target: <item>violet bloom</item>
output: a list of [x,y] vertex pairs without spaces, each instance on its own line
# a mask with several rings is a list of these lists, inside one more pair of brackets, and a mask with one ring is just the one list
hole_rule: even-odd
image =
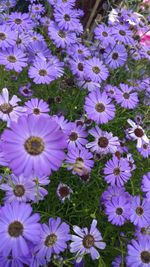
[[31,85],[30,83],[29,83],[25,85],[20,87],[18,90],[18,91],[22,96],[27,97],[31,97],[33,94],[33,92],[31,88],[30,89]]
[[124,46],[124,45],[119,44],[114,47],[111,47],[113,46],[107,48],[106,50],[105,48],[104,58],[105,62],[108,66],[109,67],[113,69],[116,69],[122,66],[126,63],[127,59],[127,52]]
[[114,39],[111,32],[111,28],[104,24],[101,24],[97,26],[94,31],[95,37],[95,39],[99,40],[102,45],[102,46],[106,47],[110,44],[113,44],[111,45],[115,44],[115,40]]
[[79,19],[78,18],[78,14],[75,12],[76,11],[68,7],[64,7],[60,6],[62,7],[57,7],[54,11],[54,16],[55,20],[57,23],[60,29],[63,30],[73,31],[77,30],[78,26],[80,23]]
[[99,89],[97,89],[93,91],[86,97],[85,102],[84,108],[86,112],[89,119],[91,119],[99,124],[104,124],[111,120],[115,117],[115,107],[111,102],[111,100],[104,91],[102,94]]
[[122,257],[123,256],[118,256],[113,260],[112,265],[114,267],[121,267],[125,265],[123,265],[124,263]]
[[14,94],[10,100],[9,99],[9,93],[7,88],[3,88],[0,97],[0,119],[7,122],[7,126],[10,126],[10,122],[13,121],[17,121],[20,116],[25,114],[26,110],[26,108],[21,106],[18,106],[18,102],[22,101],[15,95]]
[[71,188],[67,185],[63,183],[60,183],[58,186],[56,191],[57,195],[63,204],[65,200],[68,199],[70,200],[70,196],[73,192]]
[[41,219],[38,213],[31,215],[32,211],[32,209],[31,205],[23,203],[15,202],[14,202],[10,204],[6,204],[1,208],[0,213],[0,237],[1,235],[0,242],[1,252],[8,257],[11,252],[13,257],[27,256],[29,253],[29,242],[33,242],[31,243],[36,244],[40,241],[40,235],[39,237],[40,229],[40,224],[37,222]]
[[74,58],[74,56],[75,54],[77,58],[84,59],[90,56],[91,56],[90,50],[84,45],[80,43],[76,43],[71,46],[68,46],[67,49],[67,54],[73,58]]
[[29,61],[34,63],[35,60],[44,60],[44,61],[51,56],[51,53],[47,46],[46,42],[42,41],[34,41],[36,42],[31,42],[27,47],[29,59]]
[[144,193],[146,193],[146,197],[149,201],[150,199],[150,172],[149,172],[143,176],[141,188]]
[[98,60],[100,59],[96,57],[93,57],[93,58],[86,61],[85,64],[85,74],[88,78],[89,79],[93,81],[93,82],[97,82],[100,83],[104,80],[106,80],[109,74],[108,70],[105,65],[104,65],[102,61]]
[[85,66],[85,62],[82,58],[75,55],[73,59],[69,59],[69,62],[70,68],[73,74],[77,76],[77,78],[83,79],[86,78],[86,75],[84,70]]
[[38,203],[40,201],[38,200],[43,200],[44,198],[48,193],[48,191],[43,187],[49,184],[50,182],[50,181],[49,177],[45,176],[39,177],[35,176],[37,177],[32,176],[30,179],[34,182],[35,188],[35,197],[34,202]]
[[18,177],[13,174],[10,174],[12,175],[8,177],[7,185],[6,183],[1,185],[0,184],[0,189],[4,190],[6,193],[5,197],[4,198],[5,203],[10,203],[14,201],[24,202],[31,201],[31,200],[34,201],[35,197],[35,186],[34,182],[27,177],[25,177],[22,175],[21,175]]
[[146,227],[136,227],[135,230],[135,236],[138,238],[143,238],[143,236],[145,236],[149,237],[150,235],[150,225]]
[[116,89],[115,99],[118,104],[122,104],[120,105],[124,108],[134,109],[137,105],[139,100],[138,101],[138,96],[137,92],[133,92],[134,87],[130,87],[126,84],[121,83],[120,86],[119,84],[120,89]]
[[144,142],[149,144],[149,140],[145,133],[143,128],[139,125],[135,123],[135,122],[130,119],[126,120],[128,121],[128,123],[133,127],[129,129],[128,133],[130,137],[134,140],[137,140],[137,148],[140,148],[142,145],[142,141],[144,141]]
[[0,64],[4,65],[7,70],[15,70],[17,72],[21,72],[23,68],[27,66],[27,59],[25,54],[22,50],[15,47],[11,48],[9,48],[5,50],[0,52]]
[[110,84],[106,84],[105,88],[104,86],[104,91],[107,93],[108,97],[112,98],[112,100],[115,96],[115,94],[117,87],[115,86]]
[[104,178],[107,183],[113,185],[122,186],[130,179],[131,175],[131,170],[127,159],[123,158],[118,159],[116,156],[113,156],[113,158],[107,161],[106,166],[105,164],[104,172],[105,176]]
[[130,221],[136,226],[140,227],[144,227],[150,225],[150,206],[148,200],[144,199],[141,202],[140,196],[134,196],[132,200],[131,206],[131,210]]
[[95,128],[90,129],[89,132],[94,138],[95,136],[95,140],[87,144],[86,146],[88,149],[89,147],[92,152],[96,152],[98,154],[102,154],[115,153],[117,150],[118,145],[119,147],[119,142],[118,137],[113,137],[113,134],[111,133],[106,132],[101,130],[98,126],[95,126]]
[[77,226],[73,226],[73,228],[74,232],[78,235],[72,235],[72,242],[70,245],[70,249],[71,253],[76,253],[77,262],[80,262],[85,254],[90,254],[92,260],[98,259],[100,256],[100,255],[97,249],[105,249],[106,244],[107,243],[103,242],[102,236],[100,232],[97,228],[97,220],[93,220],[91,226],[89,230],[86,226],[85,228],[81,228]]
[[150,238],[146,237],[144,237],[137,240],[131,240],[131,242],[127,247],[128,251],[127,253],[126,260],[127,266],[134,267],[149,267],[150,265]]
[[33,99],[26,101],[28,102],[25,102],[26,111],[28,116],[33,115],[38,117],[41,116],[45,117],[49,117],[49,115],[48,114],[50,110],[48,104],[44,101],[41,99],[35,98],[31,98]]
[[70,132],[70,130],[69,123],[71,127],[72,123],[68,122],[65,118],[64,116],[60,116],[54,115],[50,117],[52,118],[50,119],[52,119],[59,125],[61,130],[65,133],[66,133],[66,134]]
[[120,187],[113,185],[115,186],[109,186],[106,191],[104,191],[101,197],[101,203],[105,205],[107,202],[111,202],[111,201],[113,197],[117,197],[122,196],[123,198],[127,198],[126,199],[129,203],[131,199],[131,195],[127,192],[126,192],[124,187]]
[[150,140],[149,143],[146,143],[142,141],[142,146],[138,148],[137,148],[139,152],[142,156],[144,158],[149,158],[150,154]]
[[[11,267],[24,267],[25,265],[27,266],[31,266],[29,265],[30,263],[30,258],[27,257],[29,256],[12,256],[11,252],[9,256],[8,254],[7,256],[2,253],[0,253],[0,267],[8,266]],[[38,265],[35,267],[39,267]]]
[[9,129],[4,130],[2,137],[3,141],[3,149],[6,160],[8,160],[10,168],[13,170],[16,175],[24,174],[26,176],[32,175],[38,176],[49,175],[52,170],[58,170],[61,165],[63,160],[65,156],[63,150],[66,146],[66,141],[65,136],[61,130],[56,122],[49,118],[30,116],[23,116],[19,118],[18,122],[12,122]]
[[78,148],[82,149],[84,145],[86,145],[88,141],[87,142],[86,138],[88,135],[88,134],[85,130],[85,128],[79,125],[78,127],[77,125],[73,123],[69,125],[68,126],[68,141],[67,139],[68,147],[69,149],[74,148],[77,146]]
[[61,30],[53,21],[48,28],[48,34],[50,38],[54,43],[56,46],[57,47],[65,48],[69,45],[71,45],[75,43],[77,38],[75,33],[73,32],[68,32],[70,31]]
[[112,223],[114,225],[120,225],[118,226],[124,225],[125,222],[129,219],[130,215],[130,203],[126,197],[122,196],[116,196],[111,199],[111,201],[107,201],[107,203],[105,205],[105,214],[108,215],[108,221]]
[[87,149],[83,148],[80,151],[77,147],[69,150],[67,155],[66,158],[66,163],[68,164],[67,169],[72,171],[73,174],[77,174],[76,173],[81,176],[86,174],[89,173],[94,165],[93,157],[92,153],[90,153]]
[[6,21],[7,25],[9,25],[11,29],[11,30],[16,31],[18,31],[20,33],[26,30],[28,31],[32,29],[34,27],[34,23],[27,13],[16,12],[12,12],[10,15],[8,20]]
[[41,259],[45,258],[48,262],[51,258],[52,254],[57,254],[57,255],[64,251],[67,247],[67,241],[71,240],[70,239],[70,233],[69,235],[70,230],[69,225],[64,222],[63,221],[62,223],[60,218],[53,219],[55,218],[50,218],[49,221],[49,225],[43,224],[42,223],[40,236],[40,242],[35,248],[35,250],[37,254],[37,258],[41,258]]
[[112,29],[112,35],[116,41],[122,42],[122,43],[130,45],[134,45],[135,43],[134,39],[132,38],[133,34],[134,33],[130,30],[128,28],[126,25],[121,25],[117,24],[117,25],[110,29]]
[[7,25],[3,24],[4,25],[0,25],[0,47],[2,50],[6,50],[5,49],[15,45],[17,38],[17,33],[14,32],[10,30],[10,29]]

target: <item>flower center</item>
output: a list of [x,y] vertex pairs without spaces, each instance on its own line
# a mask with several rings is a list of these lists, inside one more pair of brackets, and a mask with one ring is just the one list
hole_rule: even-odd
[[65,14],[64,17],[65,21],[70,21],[70,16],[67,14]]
[[123,209],[121,208],[117,208],[116,211],[117,216],[118,215],[122,215],[123,211]]
[[23,234],[23,225],[18,221],[14,221],[13,223],[9,224],[8,231],[9,235],[13,237],[18,237]]
[[40,113],[40,109],[36,108],[35,109],[34,107],[33,112],[35,115],[39,115]]
[[30,93],[30,89],[29,91],[26,87],[26,89],[23,89],[23,92],[26,94]]
[[147,53],[150,57],[150,49],[148,52],[147,50]]
[[108,35],[108,33],[104,31],[103,33],[102,31],[102,35],[105,37],[109,36]]
[[16,20],[15,18],[15,22],[18,26],[19,25],[22,23],[22,20],[18,18]]
[[54,245],[52,244],[55,244],[57,240],[57,236],[55,234],[51,234],[47,236],[45,242],[45,246],[49,247],[52,246]]
[[58,33],[58,34],[61,38],[65,38],[66,37],[66,33],[62,30],[61,29]]
[[113,59],[116,60],[117,60],[119,56],[118,53],[113,53],[112,56]]
[[12,112],[13,110],[12,104],[11,106],[9,103],[5,103],[1,105],[0,106],[0,111],[4,113],[4,114],[8,114]]
[[113,171],[114,176],[115,175],[119,175],[120,173],[120,169],[119,168],[115,168]]
[[46,76],[47,75],[47,71],[45,69],[41,69],[40,71],[39,69],[39,75],[42,76]]
[[62,186],[61,188],[60,186],[59,192],[62,198],[68,196],[69,194],[69,188],[66,186]]
[[17,60],[15,56],[13,55],[9,55],[7,58],[8,61],[12,63],[15,63]]
[[92,69],[95,74],[99,74],[100,72],[100,68],[96,66],[92,68]]
[[78,63],[78,69],[81,71],[83,71],[83,64],[82,63]]
[[72,132],[69,137],[70,140],[73,141],[77,140],[78,136],[76,132]]
[[4,33],[0,32],[0,40],[5,40],[6,39],[6,35]]
[[84,247],[88,249],[89,248],[90,248],[94,245],[94,241],[95,241],[93,236],[89,234],[87,235],[83,238],[83,243]]
[[104,112],[105,110],[105,106],[101,103],[97,103],[95,107],[96,111],[100,113]]
[[24,195],[25,191],[24,187],[21,185],[16,185],[13,191],[15,196],[20,197],[22,197]]
[[143,149],[147,149],[148,148],[148,144],[143,144]]
[[79,54],[83,54],[83,51],[80,49],[78,49],[78,52]]
[[142,251],[141,254],[141,259],[143,263],[150,263],[150,252],[148,251]]
[[136,210],[136,214],[141,216],[142,214],[143,216],[144,211],[142,207],[137,207]]
[[31,136],[33,137],[29,137],[26,141],[24,145],[25,148],[27,152],[31,155],[40,155],[44,150],[44,144],[43,140],[39,137]]
[[106,148],[107,147],[109,142],[107,138],[105,137],[100,137],[98,140],[98,145],[103,148]]
[[143,130],[139,128],[137,128],[134,130],[134,134],[138,137],[142,137],[144,134]]
[[128,93],[124,93],[123,96],[125,99],[129,99],[130,98],[130,94]]
[[120,30],[119,33],[120,35],[125,36],[126,34],[126,32],[122,30]]

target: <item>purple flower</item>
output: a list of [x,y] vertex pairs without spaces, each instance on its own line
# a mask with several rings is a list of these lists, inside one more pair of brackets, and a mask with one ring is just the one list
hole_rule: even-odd
[[84,69],[85,69],[85,62],[81,57],[75,56],[74,57],[74,58],[69,60],[70,68],[73,74],[77,76],[77,78],[84,79],[86,77]]
[[70,245],[70,249],[71,253],[76,253],[77,261],[78,262],[80,262],[82,259],[84,254],[90,254],[92,258],[92,260],[98,259],[100,256],[100,255],[97,249],[104,249],[107,243],[103,242],[102,237],[100,232],[97,228],[97,220],[93,220],[91,225],[90,229],[86,228],[81,228],[77,226],[73,226],[73,228],[74,232],[78,235],[72,235],[72,242]]
[[146,142],[142,141],[142,146],[137,148],[139,152],[142,156],[144,158],[149,158],[150,154],[150,140],[149,143],[144,143]]
[[16,31],[18,31],[20,33],[26,30],[28,30],[28,31],[32,29],[34,25],[33,21],[32,20],[29,16],[30,15],[26,13],[16,12],[12,12],[10,15],[8,20],[6,21],[7,25],[9,25],[11,29],[11,30]]
[[[28,266],[30,263],[30,259],[26,256],[12,256],[12,254],[5,256],[7,255],[3,255],[3,253],[0,253],[0,265],[1,267],[5,266],[16,267],[14,266],[20,267],[24,267],[26,265]],[[38,267],[37,265],[36,267]]]
[[36,253],[37,251],[37,258],[41,258],[41,259],[45,258],[48,262],[50,260],[53,253],[55,254],[59,254],[67,248],[67,241],[71,240],[70,239],[70,233],[69,235],[70,229],[67,223],[62,222],[61,224],[61,219],[59,218],[53,219],[55,218],[50,218],[49,221],[49,225],[43,224],[41,228],[40,238],[40,242],[35,248]]
[[29,43],[28,47],[27,48],[29,56],[29,60],[30,62],[34,62],[36,60],[38,61],[42,60],[44,61],[51,56],[51,53],[47,46],[47,44],[43,41],[42,40],[40,41],[39,40]]
[[105,25],[105,24],[101,24],[97,26],[94,31],[95,35],[95,39],[99,40],[102,45],[102,46],[106,47],[110,44],[113,44],[111,45],[115,44],[115,41],[113,37],[111,32],[111,28]]
[[63,204],[66,199],[70,199],[70,196],[73,192],[71,188],[67,185],[63,183],[60,183],[58,186],[56,191],[57,195]]
[[143,176],[142,183],[141,187],[142,191],[146,193],[146,197],[149,201],[150,199],[150,172],[149,172]]
[[94,165],[93,157],[92,153],[90,153],[87,149],[83,148],[80,151],[77,147],[69,150],[66,159],[66,163],[68,164],[67,168],[68,170],[72,170],[73,175],[74,174],[76,173],[81,176],[84,175],[85,175],[91,171],[91,169]]
[[97,126],[94,127],[96,128],[92,128],[89,132],[94,138],[95,136],[95,140],[87,144],[86,146],[88,149],[89,147],[92,152],[96,152],[98,154],[102,154],[115,153],[117,150],[118,145],[119,147],[119,142],[118,137],[113,137],[112,133],[110,133],[103,131]]
[[12,122],[10,128],[5,130],[4,131],[2,136],[3,140],[3,147],[4,155],[10,166],[16,175],[24,174],[25,176],[32,175],[32,174],[36,176],[49,175],[53,169],[56,171],[60,167],[65,156],[63,150],[66,146],[66,141],[65,137],[63,133],[59,128],[58,124],[49,118],[30,116],[23,116],[19,118],[18,122]]
[[43,5],[42,4],[38,4],[34,3],[36,4],[32,4],[28,6],[29,12],[32,12],[32,14],[36,14],[37,15],[45,13],[45,9]]
[[129,193],[125,191],[125,188],[123,187],[113,186],[109,186],[106,191],[104,191],[101,197],[101,203],[105,205],[105,203],[110,202],[112,202],[110,201],[114,198],[112,197],[117,197],[122,196],[123,198],[127,198],[125,199],[129,201],[131,200],[131,197]]
[[85,74],[88,78],[89,79],[93,81],[93,82],[97,82],[101,83],[104,80],[106,80],[109,74],[108,69],[106,67],[103,63],[103,62],[98,59],[100,58],[93,57],[93,58],[86,61],[85,64]]
[[108,215],[108,221],[115,225],[119,225],[120,226],[122,225],[129,219],[130,215],[130,203],[128,199],[126,197],[122,196],[115,196],[113,197],[112,197],[111,201],[107,201],[107,203],[105,205],[105,214]]
[[129,129],[128,132],[129,136],[134,140],[137,140],[137,148],[141,148],[142,144],[142,140],[143,141],[148,144],[149,144],[149,140],[145,133],[143,128],[139,125],[135,123],[135,122],[130,119],[126,120],[128,121],[128,123],[133,127]]
[[16,202],[14,202],[10,204],[6,204],[1,208],[0,213],[0,237],[1,235],[0,242],[1,252],[8,257],[11,252],[13,257],[26,256],[29,254],[29,246],[28,242],[31,242],[35,244],[39,242],[40,240],[40,235],[39,237],[40,229],[40,225],[38,222],[40,218],[41,217],[37,214],[31,215],[32,211],[32,207],[28,204]]
[[27,66],[27,59],[25,53],[20,49],[18,49],[15,47],[11,48],[9,48],[5,50],[0,52],[0,64],[4,65],[5,66],[7,70],[15,70],[17,72],[21,72],[23,68]]
[[125,48],[124,45],[119,44],[114,47],[111,47],[113,46],[107,48],[106,50],[105,48],[104,58],[105,62],[110,68],[115,69],[116,69],[122,66],[126,63],[127,59],[127,53]]
[[10,100],[9,99],[9,93],[7,88],[3,88],[0,97],[0,119],[7,122],[7,126],[9,126],[11,121],[17,121],[20,116],[25,114],[26,110],[26,108],[21,106],[18,106],[18,102],[22,100],[15,95],[14,94]]
[[4,25],[0,25],[0,48],[4,50],[7,48],[8,48],[15,45],[17,38],[17,34],[15,32],[11,31],[9,27],[7,25],[3,24]]
[[123,263],[122,256],[117,256],[113,262],[112,261],[112,266],[115,267],[120,267],[124,265],[122,265]]
[[135,43],[134,39],[132,37],[133,34],[131,30],[127,29],[129,28],[124,25],[121,25],[117,24],[117,25],[110,29],[112,29],[112,35],[116,41],[123,42],[125,44],[134,45]]
[[137,105],[139,100],[138,101],[138,96],[137,92],[133,92],[133,87],[130,87],[126,84],[121,83],[120,86],[119,84],[120,89],[116,89],[115,98],[116,102],[122,106],[124,108],[134,109]]
[[26,110],[28,115],[30,116],[31,115],[37,116],[37,117],[41,116],[45,117],[49,117],[48,113],[50,110],[48,104],[41,99],[36,98],[32,98],[32,99],[26,102],[25,101],[25,106],[27,110]]
[[113,158],[107,161],[106,166],[105,164],[104,172],[105,176],[104,178],[107,183],[113,185],[122,186],[129,180],[131,176],[131,172],[129,164],[127,159],[123,158],[118,159],[116,156],[113,156]]
[[144,201],[141,201],[140,196],[134,196],[132,200],[131,206],[131,210],[130,221],[135,225],[139,227],[144,227],[149,225],[150,223],[150,207],[149,202],[145,199],[142,200]]
[[29,97],[33,95],[33,92],[30,87],[31,87],[31,84],[29,83],[25,85],[20,87],[18,90],[18,91],[21,95],[25,97]]
[[88,134],[85,130],[85,128],[79,125],[78,127],[76,124],[72,123],[73,124],[68,124],[68,138],[67,143],[68,141],[68,147],[69,149],[74,148],[77,146],[78,148],[82,149],[83,146],[87,144],[88,141],[84,138],[86,138]]
[[115,108],[113,104],[111,104],[111,99],[107,97],[107,95],[104,91],[102,94],[98,88],[97,90],[93,91],[86,97],[85,102],[84,108],[87,114],[88,118],[93,120],[99,124],[104,124],[111,120],[115,117]]
[[11,174],[8,178],[7,184],[4,184],[0,185],[0,188],[6,192],[5,198],[4,199],[5,203],[7,203],[15,201],[23,202],[32,201],[30,200],[34,201],[35,197],[35,193],[36,191],[34,182],[27,177],[25,177],[22,175],[21,175],[18,177],[13,174]]
[[131,242],[127,247],[128,250],[126,260],[127,266],[134,267],[146,267],[150,266],[150,238],[144,237],[137,240],[131,240]]
[[107,94],[109,97],[113,99],[115,96],[116,91],[117,87],[110,84],[107,84],[104,88],[104,90]]

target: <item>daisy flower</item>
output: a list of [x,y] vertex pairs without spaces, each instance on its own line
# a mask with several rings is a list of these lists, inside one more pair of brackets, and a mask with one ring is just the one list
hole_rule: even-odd
[[140,227],[144,227],[150,225],[150,206],[148,200],[144,199],[141,202],[140,196],[134,196],[132,199],[131,207],[131,211],[130,220],[134,225]]
[[114,47],[110,46],[109,47],[105,49],[104,58],[105,63],[109,66],[107,67],[113,68],[111,69],[116,69],[122,66],[126,63],[127,59],[127,53],[125,47],[123,46],[125,45],[119,44]]
[[32,98],[32,99],[26,102],[25,103],[25,104],[27,115],[31,115],[40,116],[49,117],[48,113],[49,113],[50,110],[48,104],[44,101],[41,99],[36,98]]
[[138,96],[137,92],[133,92],[134,87],[130,87],[126,84],[121,83],[120,86],[119,84],[120,89],[116,89],[115,95],[115,99],[118,104],[122,104],[120,105],[124,108],[133,109],[136,107],[137,107],[138,103],[139,99],[138,101]]
[[88,78],[94,82],[98,82],[100,83],[105,80],[106,80],[109,74],[108,70],[105,65],[104,65],[102,61],[98,60],[100,59],[96,57],[91,58],[93,59],[86,60],[85,65],[85,74]]
[[7,48],[12,47],[15,45],[17,38],[17,33],[13,31],[11,31],[9,27],[7,25],[3,24],[4,25],[0,25],[0,48],[4,50]]
[[70,199],[70,196],[73,192],[71,188],[67,185],[63,183],[60,183],[58,186],[56,191],[57,195],[63,204],[66,199]]
[[137,140],[137,148],[141,148],[142,144],[143,141],[148,144],[149,144],[149,140],[145,133],[144,129],[139,125],[135,123],[135,122],[130,119],[127,120],[127,122],[133,127],[129,129],[128,128],[128,133],[130,137],[134,140]]

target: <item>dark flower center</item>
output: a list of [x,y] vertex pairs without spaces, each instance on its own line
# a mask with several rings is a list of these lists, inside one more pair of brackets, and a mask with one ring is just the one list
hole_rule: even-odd
[[99,74],[100,72],[100,68],[96,66],[92,68],[92,69],[95,74]]
[[146,149],[148,148],[148,144],[143,144],[143,148]]
[[119,33],[120,35],[125,36],[126,34],[126,32],[122,30],[120,30]]
[[22,197],[24,195],[25,191],[24,187],[21,185],[16,185],[13,191],[15,196],[20,197]]
[[96,111],[100,113],[105,111],[105,106],[101,103],[97,103],[95,107]]
[[66,186],[61,186],[59,190],[59,192],[62,198],[63,198],[69,195],[69,191],[70,192],[68,187]]
[[81,71],[83,71],[83,64],[82,63],[78,63],[78,69]]
[[26,87],[26,89],[23,89],[23,92],[26,94],[30,93],[30,89],[29,91]]
[[141,254],[141,259],[143,263],[150,263],[150,252],[148,251],[142,251]]
[[77,140],[78,136],[76,132],[72,132],[69,137],[70,140],[73,141]]
[[18,237],[23,234],[23,226],[19,221],[15,221],[9,225],[8,230],[9,235],[13,237]]
[[36,108],[34,108],[33,111],[34,114],[39,115],[40,113],[40,109]]
[[16,20],[15,18],[15,22],[18,26],[19,25],[22,23],[22,20],[18,18]]
[[39,75],[42,76],[46,76],[47,75],[47,71],[45,69],[41,69],[40,71],[39,69]]
[[106,148],[107,147],[109,142],[107,138],[105,137],[100,137],[98,140],[98,145],[103,148]]
[[78,49],[78,52],[79,54],[83,54],[83,51],[80,49]]
[[22,41],[19,37],[16,42],[16,44],[21,44],[22,42]]
[[113,171],[114,176],[115,175],[119,175],[120,173],[120,168],[115,168]]
[[65,38],[66,37],[66,33],[62,30],[59,30],[58,34],[61,38]]
[[57,240],[57,236],[55,234],[51,234],[47,236],[44,244],[46,245],[44,246],[50,247],[54,245],[52,244],[55,244]]
[[143,216],[144,211],[142,207],[140,206],[141,207],[137,207],[136,210],[136,214],[141,216],[142,214]]
[[6,5],[8,8],[11,4],[10,3],[10,1],[6,1]]
[[70,21],[70,16],[67,14],[65,14],[64,17],[65,21]]
[[134,134],[138,137],[142,137],[144,134],[143,130],[139,128],[137,128],[134,130]]
[[80,162],[84,162],[84,161],[81,157],[77,157],[76,159],[76,163]]
[[108,35],[108,33],[104,31],[103,33],[102,31],[102,35],[105,37],[109,36]]
[[142,234],[146,234],[147,232],[145,227],[142,227],[140,230],[140,231]]
[[17,60],[15,56],[13,55],[9,55],[7,58],[8,61],[12,63],[15,63]]
[[6,39],[6,35],[4,33],[0,32],[0,40],[5,40]]
[[5,103],[1,105],[0,106],[0,111],[4,113],[4,114],[8,114],[12,112],[13,110],[12,104],[11,106],[9,103]]
[[150,49],[148,52],[147,50],[147,53],[150,57]]
[[113,53],[112,56],[113,59],[116,60],[117,60],[119,56],[118,53]]
[[129,99],[130,98],[130,94],[128,93],[124,93],[123,96],[125,99]]
[[31,136],[33,137],[29,137],[26,141],[24,145],[25,148],[27,152],[31,155],[40,155],[44,150],[44,144],[43,140],[39,137]]
[[84,122],[80,120],[79,119],[76,123],[77,126],[83,126],[84,124]]
[[89,234],[87,235],[83,238],[83,243],[84,247],[88,249],[89,248],[90,248],[94,245],[94,241],[95,241],[93,236]]
[[122,215],[123,211],[123,209],[121,208],[117,208],[116,211],[117,216],[118,215]]

